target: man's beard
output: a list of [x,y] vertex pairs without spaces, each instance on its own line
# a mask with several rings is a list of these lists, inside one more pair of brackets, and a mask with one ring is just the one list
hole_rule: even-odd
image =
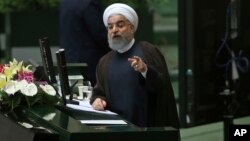
[[130,42],[129,38],[122,37],[114,39],[113,39],[109,37],[108,40],[109,46],[111,49],[116,51],[121,49],[125,47],[126,45],[130,43]]

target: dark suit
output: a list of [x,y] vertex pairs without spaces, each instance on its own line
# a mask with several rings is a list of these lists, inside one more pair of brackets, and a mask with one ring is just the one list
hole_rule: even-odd
[[99,0],[62,0],[60,7],[60,47],[65,49],[67,63],[79,63],[83,62],[88,64],[87,79],[91,81],[93,86],[95,82],[95,71],[96,65],[98,61],[109,49],[107,39],[107,32],[102,19],[103,10]]

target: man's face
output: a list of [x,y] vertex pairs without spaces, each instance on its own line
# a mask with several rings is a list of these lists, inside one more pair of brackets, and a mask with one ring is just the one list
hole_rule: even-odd
[[111,48],[111,49],[118,50],[120,49],[129,43],[134,37],[134,27],[124,16],[120,15],[113,15],[109,17],[108,22],[107,31],[108,29],[108,38],[109,44]]

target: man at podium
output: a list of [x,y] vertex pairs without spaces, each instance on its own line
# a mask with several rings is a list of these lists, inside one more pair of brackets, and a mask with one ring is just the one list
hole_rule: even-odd
[[138,26],[138,16],[134,9],[125,4],[120,3],[116,3],[107,7],[103,15],[103,20],[108,32],[108,39],[109,45],[112,50],[100,59],[96,71],[97,83],[94,88],[92,97],[90,102],[95,110],[102,110],[107,109],[117,113],[127,120],[140,127],[148,127],[171,126],[178,129],[179,127],[179,123],[175,100],[167,66],[163,55],[158,48],[146,41],[136,41],[134,36]]

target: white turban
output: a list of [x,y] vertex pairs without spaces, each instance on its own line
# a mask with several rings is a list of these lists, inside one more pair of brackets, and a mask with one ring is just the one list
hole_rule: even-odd
[[120,3],[117,3],[113,4],[107,7],[104,12],[103,17],[103,21],[106,27],[108,24],[107,25],[108,18],[112,15],[116,14],[120,14],[122,15],[130,21],[130,23],[134,25],[135,31],[137,30],[138,24],[138,18],[137,14],[134,9],[129,6],[125,4]]

